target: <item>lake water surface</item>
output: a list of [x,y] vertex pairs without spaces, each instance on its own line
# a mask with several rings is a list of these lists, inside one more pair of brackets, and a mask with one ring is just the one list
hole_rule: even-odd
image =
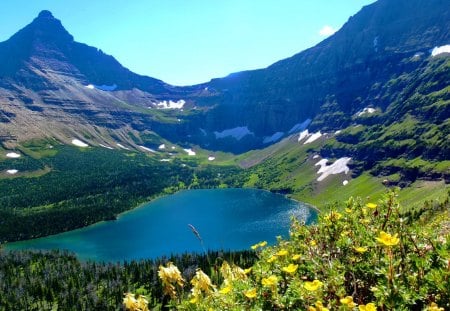
[[[279,235],[287,237],[290,224],[290,219],[293,215],[309,223],[316,220],[317,213],[301,203],[287,199],[283,196],[265,191],[250,189],[214,189],[212,190],[189,190],[160,198],[122,215],[115,221],[103,222],[85,228],[43,238],[6,244],[6,249],[37,249],[41,250],[66,249],[76,253],[79,258],[106,261],[118,261],[159,257],[177,253],[190,252],[202,252],[206,249],[213,250],[243,250],[264,239],[273,244]],[[204,248],[189,226],[193,225],[201,235]]]

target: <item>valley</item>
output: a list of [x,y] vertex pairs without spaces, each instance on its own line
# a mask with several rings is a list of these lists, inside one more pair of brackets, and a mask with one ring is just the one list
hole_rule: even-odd
[[[134,73],[100,49],[77,41],[51,12],[43,9],[31,22],[0,44],[0,310],[69,310],[120,309],[135,310],[162,309],[203,310],[324,310],[335,309],[386,310],[395,309],[442,310],[450,308],[449,284],[450,108],[450,9],[446,0],[378,0],[355,13],[337,32],[312,47],[260,69],[238,72],[197,85],[175,87],[159,79]],[[122,214],[160,198],[181,195],[186,190],[226,189],[249,194],[263,189],[313,207],[319,215],[316,223],[307,225],[293,217],[288,235],[271,240],[263,237],[247,251],[241,243],[235,252],[203,249],[187,254],[165,252],[142,257],[126,257],[128,262],[112,263],[85,261],[63,251],[40,252],[7,250],[2,244],[66,233],[102,222],[116,226]],[[127,307],[127,302],[142,296],[149,298],[144,308]],[[164,279],[165,270],[180,276],[175,281]],[[184,210],[175,212],[183,222],[187,217]],[[154,234],[158,243],[171,236]],[[199,290],[199,278],[210,285]],[[182,271],[182,275],[168,262],[174,262]],[[227,261],[234,267],[228,271]]]

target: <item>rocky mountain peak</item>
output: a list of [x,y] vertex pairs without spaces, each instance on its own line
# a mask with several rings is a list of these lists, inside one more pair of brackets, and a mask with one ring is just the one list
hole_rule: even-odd
[[40,12],[37,18],[44,19],[54,19],[54,18],[53,14],[49,11],[48,10],[44,10]]
[[65,29],[60,20],[56,19],[50,11],[44,10],[39,13],[39,14],[33,21],[32,23],[27,26],[21,31],[17,34],[20,35],[23,31],[27,36],[27,38],[32,40],[37,39],[47,42],[58,43],[69,43],[74,41],[73,36]]

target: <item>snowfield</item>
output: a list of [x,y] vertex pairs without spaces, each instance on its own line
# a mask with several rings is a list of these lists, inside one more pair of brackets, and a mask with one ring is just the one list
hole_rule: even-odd
[[11,158],[20,158],[21,156],[20,154],[13,152],[9,152],[11,153],[7,153],[6,156],[6,157]]
[[254,135],[254,133],[249,130],[247,126],[243,127],[238,127],[230,129],[223,130],[222,132],[218,132],[216,131],[214,132],[216,139],[230,137],[236,138],[234,139],[239,140],[248,135]]
[[144,150],[152,153],[156,153],[156,151],[150,148],[143,146],[139,146],[140,148]]
[[187,153],[188,153],[189,156],[195,156],[196,154],[193,150],[189,148],[190,149],[182,149]]
[[375,112],[376,110],[376,109],[369,107],[367,107],[365,108],[361,111],[357,113],[357,116],[361,116],[365,114],[371,114]]
[[167,101],[168,100],[161,101],[158,103],[156,103],[157,108],[160,109],[182,109],[186,103],[185,100],[180,99],[182,100],[175,101],[177,102],[171,100]]
[[444,46],[435,47],[432,51],[431,53],[432,57],[434,57],[444,53],[450,53],[450,45],[442,45]]
[[19,172],[18,171],[17,169],[10,169],[6,171],[8,174],[13,175]]
[[333,164],[329,165],[327,165],[328,160],[327,159],[323,159],[316,163],[315,166],[320,166],[320,169],[318,170],[317,174],[321,174],[317,179],[317,181],[321,181],[323,180],[330,175],[335,174],[343,173],[347,174],[348,173],[350,169],[347,165],[349,163],[351,159],[350,157],[342,157],[344,158],[337,159]]
[[299,136],[298,141],[299,142],[303,140],[304,139],[309,136],[309,132],[306,128],[306,130],[302,131]]
[[312,134],[311,135],[304,143],[304,145],[311,143],[318,139],[322,136],[322,134],[320,131]]
[[98,85],[91,84],[84,86],[89,89],[96,89],[104,91],[114,91],[117,87],[117,85],[116,84],[110,85]]
[[115,148],[112,148],[112,147],[101,144],[99,144],[99,146],[107,149],[113,150]]
[[125,150],[130,150],[130,149],[126,147],[119,143],[116,143],[116,145],[120,148],[124,149]]
[[78,139],[74,139],[70,142],[74,145],[80,147],[85,148],[89,146],[88,144]]

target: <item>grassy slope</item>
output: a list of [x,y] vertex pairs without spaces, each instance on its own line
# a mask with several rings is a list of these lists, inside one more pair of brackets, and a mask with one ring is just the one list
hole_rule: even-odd
[[[240,165],[245,167],[252,166],[247,169],[247,179],[246,186],[284,192],[294,199],[312,204],[322,210],[334,202],[343,202],[351,196],[359,196],[365,199],[370,198],[371,202],[378,199],[386,192],[387,187],[382,184],[384,178],[374,176],[365,172],[356,177],[351,177],[352,173],[331,175],[321,182],[317,181],[317,173],[318,169],[315,165],[321,158],[312,159],[318,154],[320,149],[329,139],[333,139],[333,135],[318,140],[310,144],[304,145],[303,142],[297,142],[297,134],[265,149],[253,151],[240,156],[235,161]],[[399,199],[403,206],[415,207],[426,201],[440,200],[445,197],[450,186],[441,181],[428,181],[418,180],[399,192]],[[344,187],[342,183],[345,179],[350,182]]]

